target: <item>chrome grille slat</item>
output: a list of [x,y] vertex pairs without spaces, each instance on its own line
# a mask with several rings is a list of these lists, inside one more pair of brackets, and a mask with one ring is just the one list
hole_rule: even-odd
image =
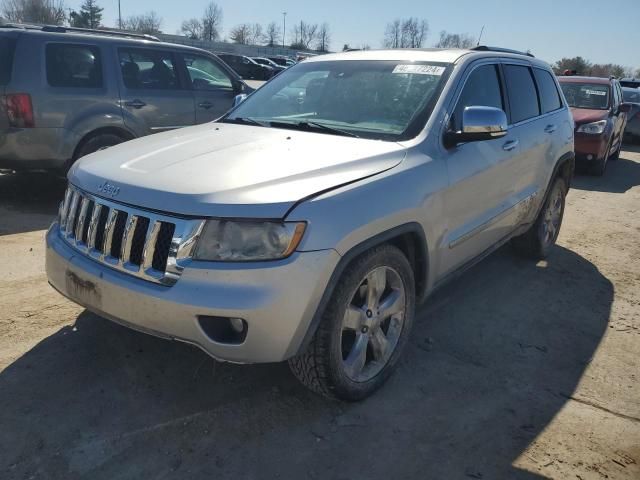
[[113,240],[113,233],[115,225],[116,220],[118,215],[118,210],[112,208],[109,213],[105,227],[104,237],[102,249],[102,260],[106,257],[110,256],[112,240]]
[[72,233],[73,228],[74,224],[74,220],[76,215],[78,203],[80,196],[79,192],[73,191],[72,197],[66,221],[65,230],[65,236],[69,237]]
[[76,244],[82,243],[82,239],[87,211],[90,203],[90,199],[86,197],[82,197],[80,205],[79,210],[78,218],[76,222],[75,234],[75,238]]
[[125,228],[121,245],[120,260],[122,264],[128,264],[130,260],[133,236],[138,220],[138,216],[134,215],[129,215]]
[[102,208],[102,205],[95,203],[90,222],[87,237],[87,248],[90,250],[95,248],[95,244],[97,232],[97,228]]
[[134,208],[83,192],[74,186],[70,185],[59,208],[59,227],[60,235],[69,245],[95,261],[111,268],[145,280],[169,286],[173,285],[179,278],[186,262],[190,260],[194,250],[194,246],[204,224],[204,220],[185,219]]
[[152,265],[154,252],[158,234],[160,229],[160,222],[150,218],[150,221],[145,240],[141,263],[141,272],[143,273],[151,268]]

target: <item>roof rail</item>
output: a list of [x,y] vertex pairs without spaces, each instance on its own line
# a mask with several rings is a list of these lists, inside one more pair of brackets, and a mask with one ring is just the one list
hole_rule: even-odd
[[42,27],[42,31],[47,32],[60,33],[75,32],[92,34],[96,34],[144,39],[151,41],[160,42],[159,38],[153,35],[129,32],[114,30],[94,29],[75,27],[45,25]]
[[525,55],[534,58],[536,57],[530,52],[524,52],[516,50],[499,47],[494,47],[482,45],[477,46],[470,49],[476,51],[486,51],[506,53]]

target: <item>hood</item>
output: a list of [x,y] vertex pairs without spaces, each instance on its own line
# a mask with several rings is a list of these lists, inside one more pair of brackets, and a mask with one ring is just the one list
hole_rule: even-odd
[[78,187],[95,195],[136,206],[184,215],[222,217],[281,218],[298,201],[318,193],[377,174],[398,165],[405,156],[404,148],[396,143],[308,132],[221,123],[207,124],[158,134],[127,142],[89,155],[76,162],[69,174],[69,180]]
[[580,125],[594,122],[607,119],[609,116],[609,111],[607,110],[576,108],[572,107],[571,111],[576,125]]

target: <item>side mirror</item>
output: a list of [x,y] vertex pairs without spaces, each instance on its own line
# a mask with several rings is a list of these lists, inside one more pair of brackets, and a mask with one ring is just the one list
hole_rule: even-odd
[[246,94],[239,94],[235,96],[233,102],[233,106],[234,108],[241,103],[246,99],[248,95]]
[[448,146],[453,146],[458,143],[490,140],[504,137],[508,132],[508,124],[505,112],[501,109],[483,106],[469,106],[464,109],[462,119],[462,130],[455,132],[451,131],[446,133],[445,142]]
[[622,113],[629,113],[631,110],[631,104],[627,103],[621,103],[619,106],[619,112]]

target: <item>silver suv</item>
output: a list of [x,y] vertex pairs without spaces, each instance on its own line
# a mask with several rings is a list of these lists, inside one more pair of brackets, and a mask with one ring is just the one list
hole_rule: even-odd
[[232,107],[235,95],[252,91],[225,63],[204,50],[160,42],[152,36],[64,27],[37,27],[6,24],[0,27],[0,169],[27,170],[37,169],[66,170],[77,158],[124,141],[149,134],[216,120]]
[[69,172],[69,185],[57,219],[47,234],[47,272],[50,283],[65,296],[100,315],[144,332],[194,344],[215,358],[238,363],[288,361],[294,374],[307,386],[322,394],[348,400],[362,399],[379,387],[394,369],[410,334],[416,305],[453,276],[510,240],[520,254],[543,259],[557,239],[574,165],[572,117],[549,65],[529,56],[485,47],[477,50],[398,50],[355,52],[315,57],[290,68],[262,87],[217,122],[136,140],[82,158]]

